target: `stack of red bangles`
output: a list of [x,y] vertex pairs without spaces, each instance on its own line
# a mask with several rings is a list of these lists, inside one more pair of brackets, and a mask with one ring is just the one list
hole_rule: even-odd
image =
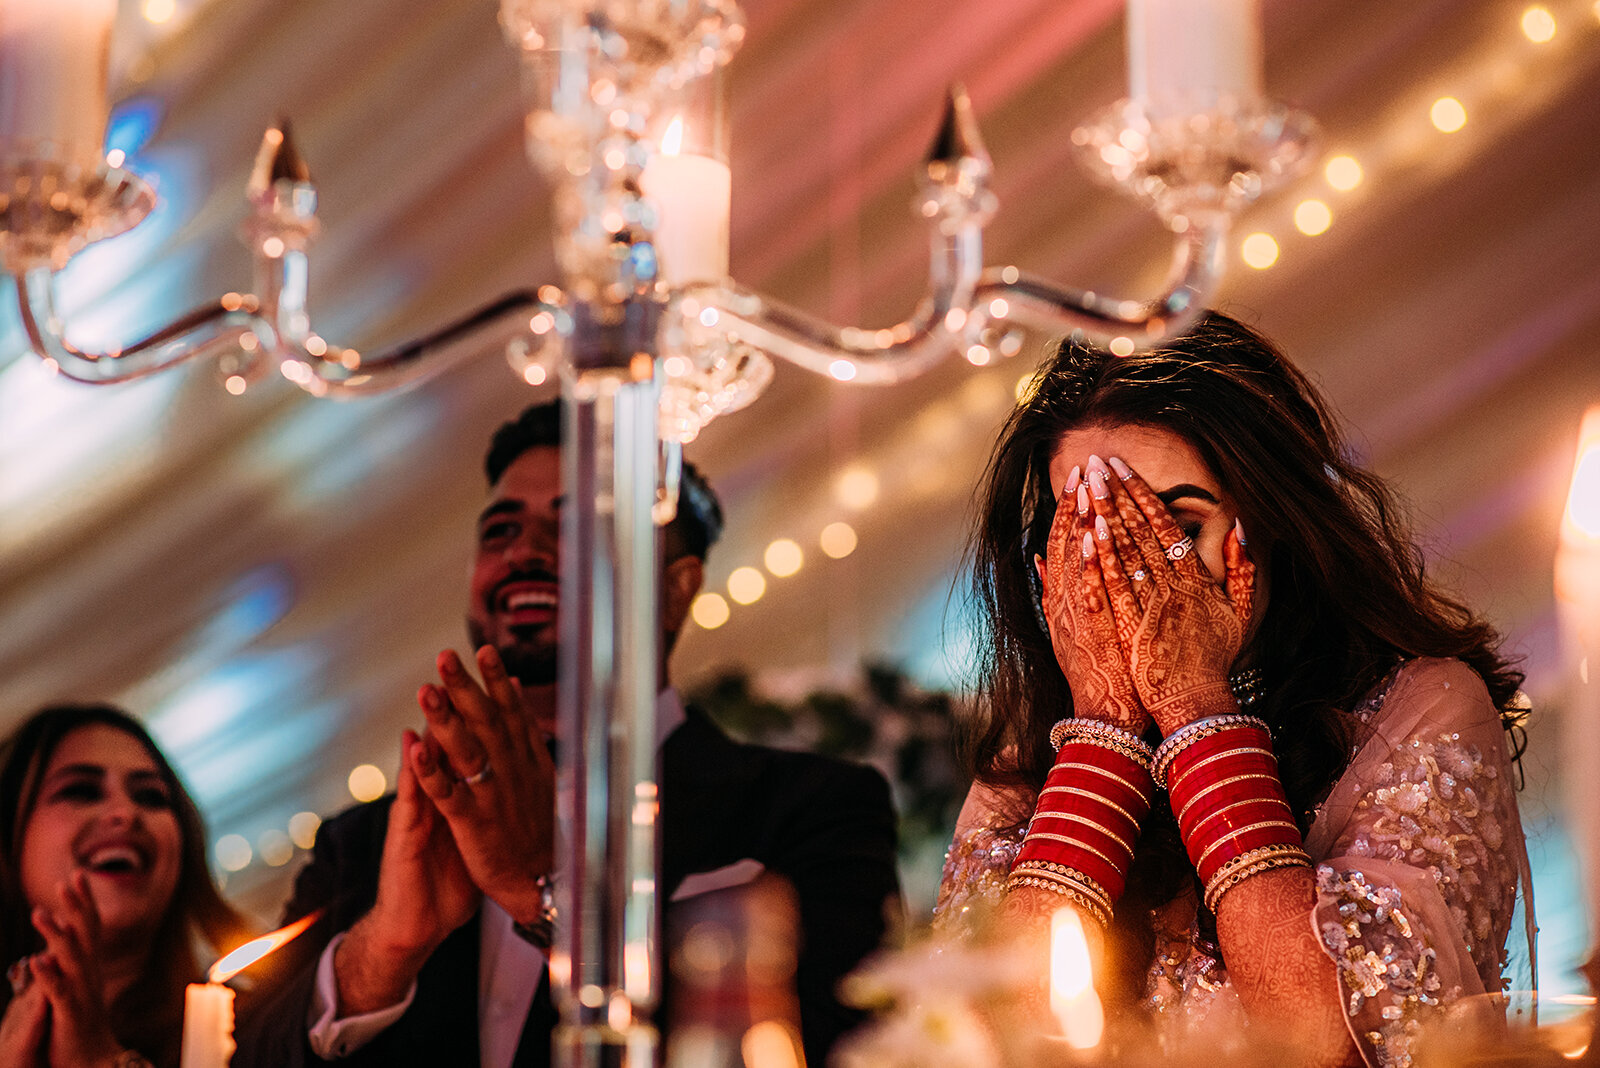
[[1157,750],[1153,766],[1154,780],[1166,789],[1190,858],[1203,884],[1205,906],[1214,913],[1224,894],[1242,881],[1264,871],[1291,866],[1311,866],[1283,788],[1266,722],[1243,714],[1217,716],[1199,720],[1175,731]]
[[1051,742],[1058,756],[1043,788],[1023,844],[1006,887],[1030,886],[1067,897],[1105,927],[1124,888],[1142,819],[1149,810],[1154,791],[1151,748],[1130,732],[1101,721],[1069,719],[1058,722],[1051,730]]

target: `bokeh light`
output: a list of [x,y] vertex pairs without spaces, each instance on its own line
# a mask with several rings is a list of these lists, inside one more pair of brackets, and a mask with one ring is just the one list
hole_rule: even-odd
[[1450,133],[1460,130],[1468,120],[1465,108],[1455,97],[1441,97],[1434,103],[1430,111],[1430,117],[1434,126],[1442,132]]
[[803,564],[803,552],[797,542],[787,538],[782,538],[774,541],[768,546],[764,554],[764,563],[768,571],[778,577],[788,577],[799,571]]
[[253,851],[247,839],[238,834],[228,834],[220,838],[215,844],[214,853],[220,867],[226,872],[239,872],[249,865],[253,857]]
[[848,556],[856,549],[858,542],[857,534],[849,524],[842,522],[833,522],[823,528],[819,536],[820,547],[827,556],[833,559],[841,559]]
[[1259,270],[1264,270],[1275,264],[1279,256],[1279,245],[1271,235],[1258,231],[1246,237],[1241,245],[1241,255],[1246,265]]
[[352,769],[347,780],[348,789],[354,799],[364,803],[376,800],[382,796],[388,788],[385,774],[373,764],[362,764]]
[[1327,204],[1318,199],[1307,199],[1297,206],[1294,213],[1294,220],[1296,227],[1300,232],[1309,236],[1321,235],[1331,226],[1332,214]]
[[766,591],[766,580],[759,570],[753,567],[743,566],[734,570],[728,577],[727,584],[729,595],[736,602],[745,605],[751,604],[760,599]]
[[288,822],[289,835],[297,847],[308,850],[314,847],[316,835],[321,823],[320,817],[315,813],[308,811],[295,813]]
[[1553,14],[1543,5],[1534,5],[1525,10],[1521,18],[1521,28],[1527,38],[1536,43],[1545,43],[1554,38],[1556,31],[1556,24]]
[[725,624],[730,617],[731,611],[727,602],[721,595],[714,593],[704,593],[697,597],[693,603],[691,613],[695,623],[703,629],[713,630]]

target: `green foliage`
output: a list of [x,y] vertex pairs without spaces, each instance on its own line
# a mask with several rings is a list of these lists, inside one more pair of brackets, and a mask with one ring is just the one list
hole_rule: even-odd
[[691,691],[687,700],[703,709],[733,736],[749,742],[806,750],[872,764],[888,777],[900,819],[900,851],[906,865],[923,865],[931,850],[935,856],[947,846],[967,785],[955,761],[953,728],[960,713],[957,701],[948,693],[922,690],[896,667],[869,663],[851,689],[819,689],[796,700],[784,700],[760,690],[746,671],[732,670],[716,675]]

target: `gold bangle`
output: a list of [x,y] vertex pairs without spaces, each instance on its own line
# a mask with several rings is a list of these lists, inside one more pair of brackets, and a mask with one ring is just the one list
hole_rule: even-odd
[[1226,778],[1205,787],[1188,800],[1177,814],[1176,819],[1181,827],[1187,813],[1200,798],[1222,787],[1253,779],[1265,779],[1277,785],[1281,792],[1282,788],[1281,779],[1276,775],[1263,772],[1256,772]]
[[1127,853],[1130,861],[1133,857],[1134,853],[1133,847],[1126,842],[1122,836],[1101,824],[1077,813],[1053,812],[1036,812],[1032,820],[1037,821],[1043,819],[1059,819],[1080,823],[1097,829],[1113,840]]
[[1293,811],[1286,801],[1280,798],[1272,797],[1268,798],[1250,798],[1234,802],[1207,814],[1201,817],[1188,834],[1194,835],[1210,820],[1232,810],[1247,806],[1268,803],[1280,805],[1293,816]]
[[1207,908],[1215,915],[1221,900],[1226,893],[1247,879],[1267,871],[1291,867],[1312,867],[1311,858],[1299,847],[1265,846],[1242,855],[1223,867],[1206,886],[1203,896]]
[[1238,727],[1251,727],[1266,732],[1270,740],[1270,729],[1264,720],[1240,713],[1234,713],[1202,718],[1180,728],[1166,738],[1156,750],[1152,764],[1152,774],[1157,784],[1166,787],[1166,771],[1177,754],[1198,740],[1227,729]]
[[1200,769],[1218,760],[1230,757],[1252,754],[1263,755],[1276,762],[1275,754],[1269,749],[1247,746],[1226,750],[1222,750],[1206,756],[1192,766],[1183,771],[1181,778],[1185,780]]
[[[1054,786],[1043,789],[1040,793],[1041,800],[1045,794],[1060,792],[1079,797],[1087,797],[1103,804],[1121,814],[1138,827],[1143,814],[1135,816],[1116,802],[1097,793],[1066,786]],[[1145,809],[1146,814],[1148,810],[1148,804]]]
[[1110,926],[1110,910],[1104,909],[1081,892],[1073,888],[1051,882],[1035,876],[1012,877],[1005,886],[1008,892],[1019,887],[1030,887],[1047,891],[1066,898],[1088,915],[1103,929]]
[[1110,909],[1112,902],[1110,893],[1098,880],[1075,868],[1057,862],[1041,860],[1027,860],[1019,863],[1011,874],[1030,874],[1073,885]]
[[1124,786],[1134,795],[1149,804],[1149,793],[1141,790],[1138,786],[1112,771],[1092,764],[1071,762],[1057,763],[1051,769],[1052,773],[1058,770],[1066,770],[1093,771]]
[[1119,863],[1097,849],[1076,838],[1047,832],[1029,832],[1024,839],[1024,849],[1029,840],[1038,839],[1054,841],[1080,848],[1104,861],[1114,869],[1125,874],[1126,865]]
[[1292,821],[1274,820],[1266,820],[1250,824],[1229,832],[1213,841],[1202,853],[1195,863],[1197,871],[1204,867],[1207,857],[1222,845],[1242,835],[1255,831],[1275,827],[1286,828],[1294,832],[1296,837],[1300,837],[1298,828]]

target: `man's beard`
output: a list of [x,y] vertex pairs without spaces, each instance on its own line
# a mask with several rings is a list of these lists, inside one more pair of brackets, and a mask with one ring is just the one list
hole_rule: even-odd
[[466,623],[473,648],[479,648],[486,644],[495,644],[508,674],[526,686],[544,686],[553,684],[557,681],[558,646],[554,643],[533,641],[532,632],[541,628],[512,626],[510,639],[497,644],[490,642],[482,627],[474,620],[469,618]]

